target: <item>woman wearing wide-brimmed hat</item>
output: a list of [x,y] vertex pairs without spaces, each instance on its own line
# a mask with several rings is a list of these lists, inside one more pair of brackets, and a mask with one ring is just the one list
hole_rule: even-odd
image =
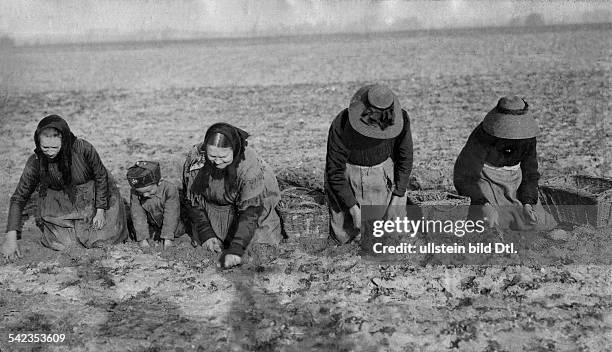
[[282,238],[280,218],[275,209],[280,200],[280,190],[275,176],[271,169],[248,144],[247,139],[249,134],[241,129],[226,123],[217,123],[208,128],[203,142],[193,147],[184,163],[183,178],[183,187],[186,198],[186,206],[192,226],[192,244],[202,245],[211,251],[220,253],[218,264],[223,267],[231,267],[241,263],[243,255],[251,243],[261,243],[271,245],[277,245]]
[[520,230],[546,230],[556,227],[555,219],[544,210],[539,201],[538,190],[539,173],[536,148],[539,129],[527,102],[518,96],[509,96],[499,99],[497,104],[485,117],[483,121],[474,129],[456,161],[454,168],[454,184],[459,194],[470,197],[472,206],[469,214],[473,217],[486,218],[489,226],[505,229]]
[[387,206],[406,206],[406,192],[413,162],[413,146],[408,113],[401,108],[398,98],[388,87],[378,84],[361,87],[351,99],[348,109],[341,111],[332,122],[328,136],[325,173],[325,184],[330,210],[331,235],[338,242],[342,244],[350,242],[360,234],[361,220],[361,205]]
[[16,236],[21,232],[21,213],[34,191],[38,190],[38,198],[36,222],[42,232],[42,245],[57,250],[64,250],[77,243],[87,247],[96,247],[100,245],[117,243],[126,239],[128,235],[125,210],[119,191],[111,175],[103,164],[95,148],[87,141],[74,135],[65,120],[56,115],[49,115],[40,121],[34,135],[36,148],[27,161],[17,187],[11,198],[7,226],[7,238],[2,247],[3,254],[10,259],[20,255]]

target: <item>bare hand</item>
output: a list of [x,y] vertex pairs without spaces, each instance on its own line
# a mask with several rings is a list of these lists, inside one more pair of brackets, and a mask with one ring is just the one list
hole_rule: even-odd
[[6,236],[6,238],[0,250],[3,256],[3,260],[10,262],[22,257],[17,241],[16,231],[9,231]]
[[204,242],[203,246],[212,252],[219,253],[222,251],[222,245],[221,241],[217,238],[213,237]]
[[386,210],[384,215],[383,220],[388,220],[398,216],[398,207],[399,207],[403,206],[405,210],[407,200],[405,197],[401,197],[396,195],[392,195],[388,206]]
[[538,220],[537,218],[537,214],[533,208],[534,207],[530,204],[524,204],[523,209],[523,210],[525,214],[528,218],[529,219],[531,224],[536,224]]
[[220,267],[225,268],[230,268],[238,265],[241,264],[241,257],[233,254],[226,254],[225,256],[221,256],[223,263],[219,262],[217,265]]
[[92,222],[94,229],[98,230],[102,229],[105,224],[105,211],[102,209],[97,209],[96,215],[95,216],[92,221]]
[[353,219],[353,223],[356,229],[360,230],[361,228],[361,211],[358,204],[357,206],[357,204],[355,205],[349,209],[349,213],[350,213]]

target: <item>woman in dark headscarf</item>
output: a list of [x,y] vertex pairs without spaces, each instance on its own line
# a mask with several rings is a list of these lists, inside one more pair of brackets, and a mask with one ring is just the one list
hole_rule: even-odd
[[36,222],[42,233],[42,245],[57,250],[67,249],[77,242],[86,247],[94,247],[107,243],[117,243],[127,238],[127,231],[125,211],[118,189],[93,146],[88,142],[74,135],[65,120],[56,115],[50,115],[40,121],[34,135],[36,148],[27,161],[21,177],[14,193],[11,198],[7,226],[7,238],[2,247],[3,254],[10,259],[20,255],[17,240],[21,232],[22,222],[21,215],[25,205],[35,190],[39,193],[37,208]]
[[486,218],[489,226],[503,229],[520,230],[546,230],[557,226],[554,218],[544,210],[538,199],[538,183],[539,177],[536,146],[536,137],[539,131],[537,123],[524,100],[516,96],[502,97],[496,106],[485,117],[483,122],[474,129],[457,159],[454,168],[454,184],[459,194],[471,197],[470,216],[474,218]]
[[185,193],[190,220],[192,224],[193,242],[215,252],[220,252],[219,265],[229,267],[240,264],[242,256],[251,242],[277,245],[282,238],[280,220],[275,208],[280,200],[280,192],[276,178],[268,165],[258,157],[255,151],[247,146],[248,133],[231,125],[224,123],[216,123],[207,130],[204,141],[191,150],[184,165],[183,176],[183,188]]

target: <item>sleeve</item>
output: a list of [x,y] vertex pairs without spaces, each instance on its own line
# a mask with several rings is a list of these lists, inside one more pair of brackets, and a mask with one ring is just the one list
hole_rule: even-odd
[[93,172],[95,184],[95,208],[109,210],[109,196],[108,175],[107,171],[94,147],[89,142],[83,141],[83,153],[86,161]]
[[487,146],[478,141],[478,127],[470,136],[465,146],[461,152],[455,164],[453,179],[455,188],[460,195],[471,197],[471,205],[485,205],[488,201],[478,186],[478,182],[488,151]]
[[192,162],[191,152],[186,159],[183,169],[183,191],[185,198],[184,207],[192,227],[192,232],[193,239],[197,241],[201,244],[207,241],[208,239],[216,237],[216,236],[208,218],[206,211],[193,205],[190,198],[189,181],[190,174],[189,172]]
[[409,117],[406,111],[402,110],[404,122],[404,126],[402,131],[398,137],[394,149],[394,170],[395,188],[392,194],[399,196],[405,196],[413,164],[413,144],[410,126],[410,122]]
[[179,221],[180,211],[180,202],[178,188],[172,184],[167,189],[165,197],[163,223],[161,233],[161,237],[165,239],[170,239],[174,238],[178,225]]
[[538,171],[537,150],[537,143],[535,138],[529,143],[524,157],[521,163],[522,177],[522,181],[517,192],[517,198],[524,204],[528,204],[535,205],[538,200],[538,183],[540,176]]
[[194,232],[194,236],[201,244],[205,242],[211,238],[215,238],[216,236],[208,218],[206,211],[202,209],[188,205],[187,207],[188,215],[191,221],[193,227],[192,228]]
[[342,143],[341,134],[341,117],[347,112],[345,110],[339,114],[331,124],[328,135],[325,171],[325,174],[328,187],[332,194],[333,198],[337,200],[342,210],[346,210],[358,203],[345,176],[346,166],[351,151]]
[[245,174],[239,176],[239,183],[238,200],[236,205],[237,215],[237,223],[235,227],[235,232],[226,253],[242,256],[251,241],[257,226],[257,222],[263,210],[264,192],[264,171],[262,165],[257,161],[243,173]]
[[138,196],[131,190],[130,201],[130,210],[131,214],[137,241],[141,241],[149,238],[149,227],[146,214],[141,204]]
[[14,231],[21,232],[22,226],[22,213],[25,206],[32,194],[36,189],[39,183],[39,164],[36,155],[32,155],[27,161],[17,186],[10,200],[9,210],[7,224],[7,231]]

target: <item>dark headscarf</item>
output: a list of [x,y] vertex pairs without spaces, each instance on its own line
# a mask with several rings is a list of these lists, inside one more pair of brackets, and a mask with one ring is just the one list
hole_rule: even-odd
[[206,153],[206,147],[209,143],[212,137],[218,133],[223,134],[230,143],[233,150],[233,159],[232,163],[222,170],[218,170],[212,162],[206,156],[205,164],[199,171],[194,180],[191,191],[195,194],[203,195],[208,187],[210,176],[214,178],[225,178],[225,189],[226,193],[230,193],[232,189],[236,186],[237,180],[237,168],[240,162],[245,158],[244,153],[249,135],[246,131],[226,123],[216,123],[207,130],[204,141],[201,147],[201,152]]
[[[74,201],[74,196],[71,171],[72,159],[72,147],[76,137],[71,131],[66,121],[58,115],[48,115],[40,121],[34,134],[34,139],[36,147],[34,151],[37,154],[40,165],[40,188],[39,193],[43,198],[46,194],[46,191],[50,183],[49,167],[49,163],[58,163],[58,168],[61,173],[61,180],[63,187],[68,193],[70,199]],[[52,160],[43,154],[40,145],[40,132],[47,128],[54,128],[61,134],[62,138],[60,151],[56,157]]]

